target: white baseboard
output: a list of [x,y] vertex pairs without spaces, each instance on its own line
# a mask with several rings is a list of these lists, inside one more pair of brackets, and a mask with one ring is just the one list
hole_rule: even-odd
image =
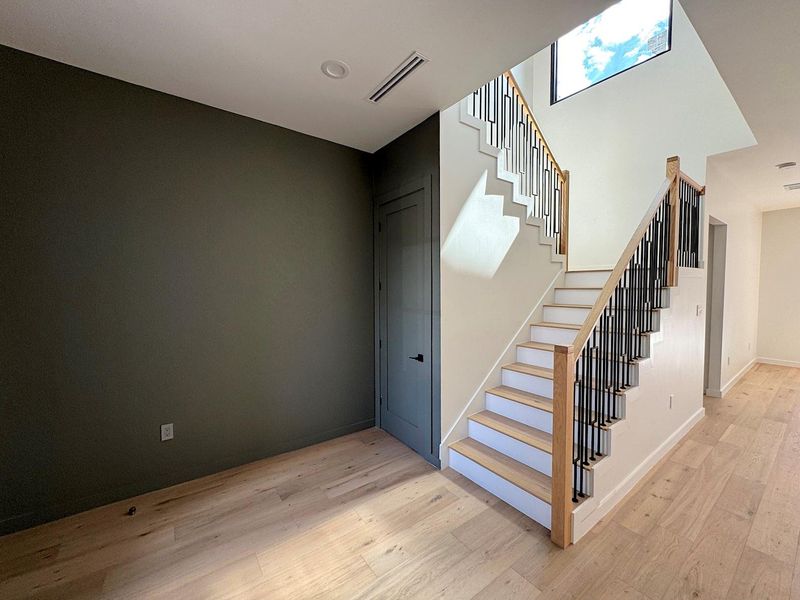
[[668,453],[705,414],[705,408],[700,408],[671,435],[649,455],[617,486],[608,494],[596,503],[587,504],[587,507],[596,506],[585,515],[581,515],[580,506],[573,514],[573,543],[575,543],[614,508],[619,502],[653,467],[656,463]]
[[731,389],[757,364],[758,360],[757,358],[753,358],[750,362],[745,365],[742,369],[721,388],[719,397],[723,397]]
[[707,396],[718,398],[722,398],[722,391],[720,390],[707,388],[703,393]]
[[781,366],[800,368],[800,361],[792,361],[781,359],[765,357],[759,357],[756,362],[760,363]]

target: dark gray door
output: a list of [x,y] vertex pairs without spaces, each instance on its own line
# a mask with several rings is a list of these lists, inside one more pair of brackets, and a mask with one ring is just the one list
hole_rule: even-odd
[[431,343],[431,266],[429,242],[430,217],[426,218],[429,213],[430,191],[427,187],[411,185],[385,197],[378,210],[379,335],[380,411],[381,427],[427,458],[433,454],[432,442]]

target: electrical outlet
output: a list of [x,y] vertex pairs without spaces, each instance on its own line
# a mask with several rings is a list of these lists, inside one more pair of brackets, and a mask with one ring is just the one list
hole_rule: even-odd
[[698,305],[700,304],[696,305],[696,316],[701,316],[703,313],[703,309],[702,305]]
[[674,394],[670,394],[669,397],[669,405],[670,411],[673,407]]
[[174,426],[172,422],[167,424],[162,424],[160,428],[161,436],[161,442],[166,441],[174,439]]
[[730,363],[731,360],[729,355],[727,358],[727,364],[729,367]]

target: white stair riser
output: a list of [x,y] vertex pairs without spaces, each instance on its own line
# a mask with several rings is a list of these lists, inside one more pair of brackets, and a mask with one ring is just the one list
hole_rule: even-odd
[[[594,305],[601,290],[593,289],[568,288],[555,289],[554,303],[559,304],[577,304]],[[661,308],[669,308],[670,302],[669,288],[665,288],[661,290]],[[623,298],[623,305],[625,305],[625,299]]]
[[[608,431],[599,428],[595,428],[594,436],[599,436],[600,450],[606,456],[610,454],[609,450],[610,448],[610,439],[611,437]],[[575,421],[574,434],[574,441],[577,445],[579,438],[579,424]],[[588,439],[585,445],[590,448],[592,444],[592,428],[590,427],[587,433]],[[595,441],[599,438],[595,437]]]
[[475,421],[469,421],[469,437],[519,462],[548,476],[552,476],[552,455]]
[[[588,469],[584,469],[583,472],[584,494],[585,492],[586,497],[590,497],[594,495],[593,483],[594,475],[592,471]],[[572,471],[570,475],[572,477],[573,473]]]
[[[634,338],[634,344],[638,343],[639,357],[634,357],[642,359],[649,357],[650,353],[650,336],[646,335],[640,335],[635,337]],[[578,353],[577,358],[579,361],[580,357],[580,353]],[[589,338],[590,344],[592,339],[592,338],[591,334]],[[634,345],[634,351],[637,349]]]
[[610,274],[610,271],[582,271],[580,272],[567,272],[565,276],[565,287],[593,287],[602,288],[605,284]]
[[531,328],[531,341],[561,345],[571,345],[579,331],[572,329],[565,329],[532,325]]
[[[638,376],[639,372],[637,364],[629,364],[626,368],[628,369],[629,381],[629,387],[638,386]],[[594,361],[591,367],[591,371],[592,377],[596,377],[598,372],[598,366]]]
[[554,299],[555,303],[564,304],[580,304],[593,305],[600,293],[600,290],[583,289],[579,289],[556,289]]
[[533,348],[518,346],[517,349],[517,356],[516,361],[518,362],[552,369],[554,361],[553,356],[554,355],[553,351],[549,351]]
[[551,525],[551,508],[549,504],[490,471],[477,463],[451,449],[449,449],[449,463],[452,468],[532,519],[549,529]]
[[[651,317],[652,331],[656,332],[660,330],[660,310],[653,310]],[[624,323],[627,319],[631,318],[624,308],[620,312],[622,313],[620,318],[622,318]],[[617,311],[611,311],[612,318],[616,316]],[[646,319],[646,314],[641,316]],[[614,324],[612,321],[612,327]]]
[[545,306],[543,310],[543,320],[547,322],[558,323],[564,323],[582,325],[590,313],[591,309],[559,307],[551,306]]
[[[616,403],[616,416],[618,420],[625,417],[625,396],[616,395],[612,401]],[[588,399],[588,410],[594,410],[595,402],[595,397],[598,393],[597,390],[589,390]],[[608,398],[601,395],[598,400],[603,403],[605,412],[610,410],[613,412],[613,407],[608,407]],[[576,389],[575,399],[576,411],[578,410],[578,405],[580,398]]]
[[553,383],[551,379],[544,378],[519,372],[504,368],[502,369],[501,380],[503,385],[552,399],[553,395]]
[[496,395],[487,392],[485,396],[485,405],[487,410],[548,433],[552,433],[552,413],[542,410]]

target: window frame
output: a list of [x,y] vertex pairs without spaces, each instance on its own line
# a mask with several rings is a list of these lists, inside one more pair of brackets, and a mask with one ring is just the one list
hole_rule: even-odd
[[650,57],[643,61],[632,65],[607,77],[595,82],[560,99],[557,98],[557,51],[558,39],[550,45],[551,52],[551,70],[550,93],[550,106],[554,105],[607,81],[634,68],[642,65],[652,60],[665,55],[672,51],[673,47],[673,36],[674,0],[670,0],[670,10],[667,33],[668,49],[655,55]]

